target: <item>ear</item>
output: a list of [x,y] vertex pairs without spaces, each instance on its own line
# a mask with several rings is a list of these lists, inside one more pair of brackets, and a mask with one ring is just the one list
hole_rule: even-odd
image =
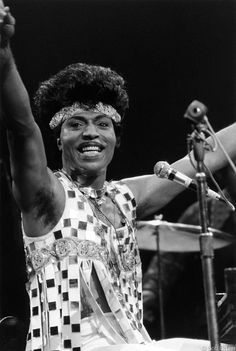
[[57,138],[57,145],[59,150],[61,151],[62,150],[61,139],[59,138]]
[[121,139],[119,135],[116,140],[116,148],[119,148],[121,143]]

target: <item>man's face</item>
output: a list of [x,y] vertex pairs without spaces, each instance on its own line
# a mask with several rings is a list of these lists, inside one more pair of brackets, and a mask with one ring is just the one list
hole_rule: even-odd
[[116,136],[115,134],[112,119],[98,112],[85,111],[78,113],[75,111],[71,117],[69,118],[62,124],[60,136],[60,142],[59,147],[62,151],[63,166],[68,170],[77,172],[81,174],[93,175],[100,174],[106,171],[108,165],[112,160],[116,143]]

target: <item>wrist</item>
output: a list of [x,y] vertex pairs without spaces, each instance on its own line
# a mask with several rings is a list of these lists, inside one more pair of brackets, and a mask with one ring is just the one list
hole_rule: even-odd
[[1,75],[4,79],[6,73],[9,71],[14,64],[14,60],[12,52],[9,44],[3,49],[2,47],[0,50],[0,65]]

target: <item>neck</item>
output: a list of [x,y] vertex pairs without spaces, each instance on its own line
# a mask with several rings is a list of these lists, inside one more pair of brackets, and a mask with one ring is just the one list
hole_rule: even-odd
[[86,174],[82,173],[77,170],[69,170],[63,167],[62,171],[68,175],[72,180],[77,182],[81,187],[90,187],[97,190],[102,188],[106,180],[106,174],[105,172],[98,175],[97,173],[96,175],[90,174]]

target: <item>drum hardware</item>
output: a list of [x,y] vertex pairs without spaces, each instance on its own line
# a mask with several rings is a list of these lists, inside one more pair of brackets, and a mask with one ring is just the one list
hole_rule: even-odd
[[220,336],[220,341],[225,343],[230,344],[236,345],[236,266],[231,268],[224,268],[225,288],[225,293],[218,293],[217,296],[218,300],[217,304],[218,310],[219,330]]
[[[198,101],[193,101],[188,107],[184,115],[183,116],[191,121],[192,134],[187,137],[187,145],[190,162],[196,170],[197,193],[198,197],[200,220],[200,229],[198,235],[199,242],[198,251],[200,250],[203,274],[203,278],[205,299],[208,334],[212,351],[221,351],[218,328],[216,304],[215,287],[213,263],[214,253],[214,243],[216,242],[213,231],[208,228],[208,218],[206,198],[207,194],[206,171],[206,167],[204,163],[205,151],[206,150],[214,152],[219,145],[221,148],[233,170],[236,174],[236,169],[220,141],[217,137],[206,116],[207,110],[205,105]],[[156,233],[158,231],[156,247],[160,256],[160,250],[162,246],[160,231],[159,232],[160,222],[155,228]],[[213,147],[206,138],[206,136],[211,136],[214,144]],[[160,307],[162,310],[162,289],[161,291]],[[181,245],[181,251],[183,251],[183,245]],[[160,276],[158,280],[160,286]],[[138,229],[140,233],[141,226]],[[170,251],[170,247],[168,247],[168,251]],[[159,258],[157,262],[161,262]],[[196,246],[194,250],[196,252]],[[143,243],[141,243],[140,248]]]
[[165,329],[164,310],[163,292],[162,285],[162,276],[163,278],[162,265],[161,256],[160,243],[159,228],[157,227],[155,227],[154,233],[156,237],[157,257],[157,274],[158,290],[158,294],[157,298],[158,298],[159,309],[160,321],[160,325],[161,339],[164,339],[166,336]]
[[12,344],[13,340],[22,337],[23,333],[22,332],[22,327],[20,322],[17,317],[13,316],[5,316],[7,317],[3,317],[0,321],[0,350],[5,351],[9,349],[9,348],[12,349]]
[[[159,220],[141,221],[137,221],[137,237],[138,245],[141,250],[157,251],[157,240],[156,235],[158,234],[159,237],[158,244],[160,250],[166,252],[196,252],[200,251],[199,236],[201,232],[201,226],[190,225],[182,223],[172,223],[167,221],[163,221],[158,219]],[[231,244],[235,241],[234,237],[231,235],[222,231],[212,228],[208,228],[213,235],[213,246],[214,250],[222,248]]]
[[[164,310],[162,282],[162,277],[163,273],[162,271],[161,252],[176,252],[180,253],[193,252],[200,252],[199,237],[201,230],[201,226],[191,225],[180,223],[173,223],[162,220],[162,216],[160,216],[155,219],[148,221],[137,221],[137,230],[136,235],[138,243],[139,249],[142,250],[155,251],[157,254],[157,271],[158,293],[158,301],[160,321],[160,329],[161,339],[165,339],[165,327]],[[235,238],[231,235],[213,228],[209,228],[213,236],[213,244],[214,250],[225,247],[233,243]]]
[[[191,164],[194,164],[193,159],[195,160],[196,166],[196,173],[197,191],[199,208],[201,231],[199,238],[203,277],[205,300],[208,332],[208,336],[212,350],[217,351],[221,350],[218,327],[215,290],[214,272],[213,263],[214,256],[213,239],[213,235],[208,227],[208,218],[206,198],[207,194],[206,169],[204,162],[205,155],[205,151],[215,151],[217,146],[219,146],[225,151],[222,145],[218,140],[210,124],[206,115],[207,111],[207,107],[199,101],[193,101],[188,107],[184,115],[184,117],[191,121],[192,134],[188,136],[187,143],[188,152]],[[214,143],[214,147],[206,140],[206,135],[211,136]]]

